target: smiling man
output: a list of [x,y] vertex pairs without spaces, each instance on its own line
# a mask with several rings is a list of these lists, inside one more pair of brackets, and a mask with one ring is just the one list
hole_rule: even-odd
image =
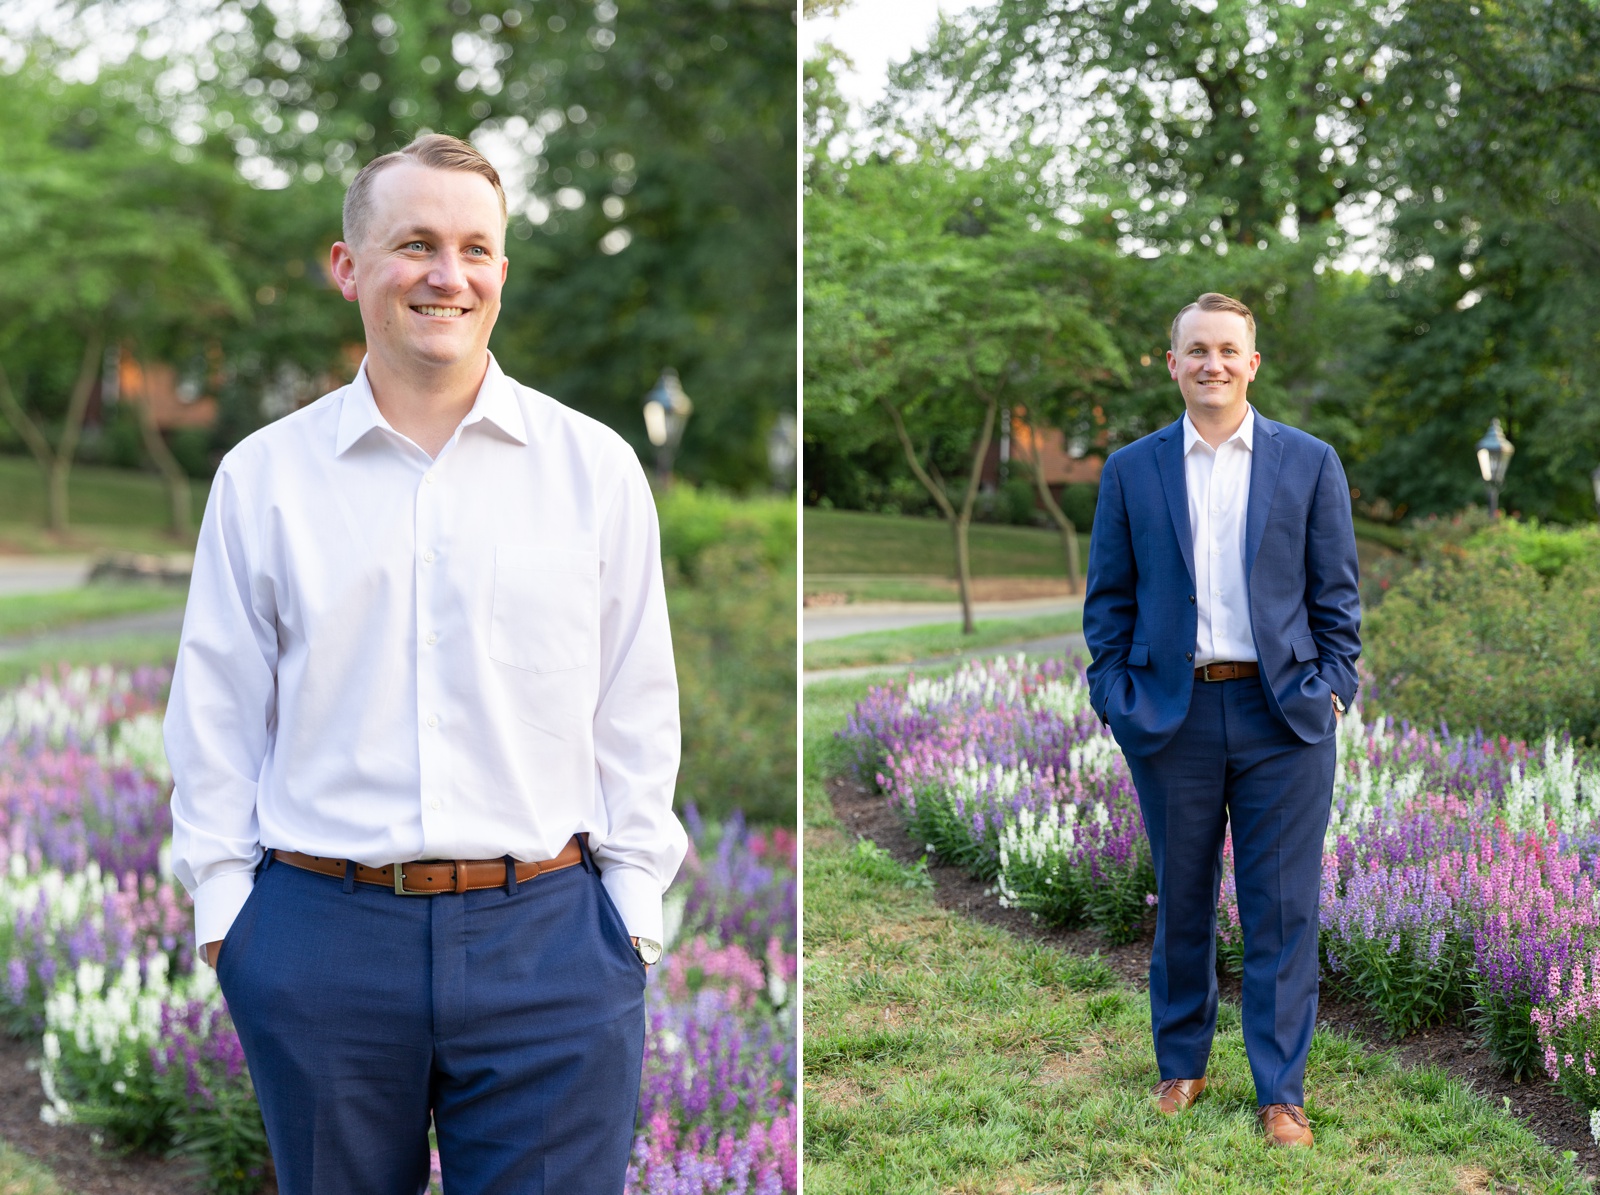
[[218,970],[265,1119],[281,1192],[411,1193],[427,1188],[431,1122],[448,1191],[619,1193],[632,1140],[643,1048],[645,968],[661,957],[662,897],[688,845],[670,806],[679,753],[677,697],[652,496],[634,452],[612,431],[503,375],[487,349],[506,275],[504,196],[496,170],[467,142],[432,134],[366,165],[350,186],[330,270],[345,299],[359,303],[368,351],[354,382],[244,440],[220,465],[202,526],[165,731],[173,772],[174,870],[194,898],[198,941]]
[[1138,794],[1156,871],[1158,911],[1150,968],[1152,1026],[1160,1080],[1153,1093],[1158,1112],[1185,1110],[1201,1094],[1217,1018],[1216,917],[1225,829],[1231,828],[1244,947],[1243,1034],[1266,1139],[1274,1144],[1310,1146],[1314,1137],[1304,1110],[1304,1073],[1318,1002],[1318,937],[1322,847],[1330,812],[1337,718],[1355,695],[1359,634],[1358,570],[1348,487],[1334,449],[1303,432],[1258,416],[1246,397],[1261,362],[1250,308],[1229,296],[1207,292],[1174,318],[1167,361],[1186,408],[1180,420],[1112,454],[1105,463],[1092,535],[1084,612],[1092,706],[1122,746]]

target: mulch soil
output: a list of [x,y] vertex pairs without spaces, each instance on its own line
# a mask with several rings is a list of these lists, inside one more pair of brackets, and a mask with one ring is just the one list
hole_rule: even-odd
[[39,1119],[44,1100],[38,1074],[28,1063],[39,1056],[38,1042],[0,1035],[0,1138],[16,1150],[49,1167],[64,1191],[76,1195],[201,1195],[204,1189],[187,1161],[165,1159],[142,1153],[121,1152],[97,1143],[95,1133],[85,1125],[51,1126]]
[[[1600,1179],[1600,1149],[1590,1135],[1587,1114],[1545,1079],[1516,1082],[1507,1077],[1469,1029],[1453,1025],[1430,1028],[1397,1040],[1388,1036],[1380,1020],[1365,1007],[1324,990],[1319,1001],[1319,1026],[1353,1036],[1375,1050],[1391,1050],[1404,1065],[1437,1065],[1499,1107],[1508,1098],[1511,1113],[1524,1123],[1554,1152],[1575,1152],[1577,1165],[1590,1179]],[[936,901],[945,908],[1027,938],[1048,942],[1078,954],[1098,953],[1119,979],[1142,990],[1147,988],[1151,934],[1133,943],[1113,947],[1094,930],[1066,930],[1037,922],[1025,911],[1003,908],[994,895],[985,895],[986,885],[959,868],[942,864],[907,834],[902,819],[881,794],[846,776],[830,780],[828,788],[837,817],[856,835],[867,838],[905,864],[927,857]],[[1219,975],[1220,998],[1236,1002],[1240,999],[1240,980],[1232,975]]]

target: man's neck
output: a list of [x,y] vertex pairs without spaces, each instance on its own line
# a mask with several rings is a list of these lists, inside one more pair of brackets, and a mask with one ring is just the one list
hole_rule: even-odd
[[1215,410],[1187,408],[1189,419],[1204,442],[1214,449],[1218,448],[1239,430],[1249,412],[1248,402],[1240,404],[1237,409],[1230,408],[1219,411]]
[[390,426],[414,442],[432,457],[436,457],[471,410],[488,369],[488,353],[478,362],[423,369],[396,367],[370,352],[367,359],[367,377],[378,409]]

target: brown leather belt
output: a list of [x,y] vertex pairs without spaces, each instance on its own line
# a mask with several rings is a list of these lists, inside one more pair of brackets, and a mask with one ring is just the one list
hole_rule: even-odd
[[[505,859],[488,860],[418,861],[380,867],[370,867],[356,863],[354,877],[357,881],[386,887],[401,895],[432,895],[498,887],[507,884]],[[515,874],[519,884],[543,874],[574,866],[582,860],[582,850],[575,835],[555,858],[543,861],[515,863]],[[292,851],[274,850],[276,860],[299,868],[340,879],[346,876],[347,860],[312,856]]]
[[1211,682],[1224,681],[1259,676],[1259,662],[1249,661],[1247,662],[1215,662],[1195,669],[1194,678]]

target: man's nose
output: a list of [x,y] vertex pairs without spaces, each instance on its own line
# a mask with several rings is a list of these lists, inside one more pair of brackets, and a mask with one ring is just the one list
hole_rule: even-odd
[[428,285],[434,289],[445,292],[453,292],[462,288],[464,284],[464,274],[460,263],[451,255],[446,254],[438,259],[428,274]]

